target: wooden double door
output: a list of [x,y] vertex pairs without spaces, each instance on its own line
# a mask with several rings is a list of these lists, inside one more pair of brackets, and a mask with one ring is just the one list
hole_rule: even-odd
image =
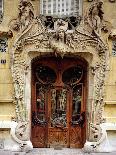
[[86,93],[86,64],[76,59],[68,58],[62,58],[64,59],[56,58],[44,58],[33,62],[32,65],[32,124],[31,139],[34,147],[68,147],[81,148],[85,142],[85,132],[86,134],[85,127],[85,105],[86,97],[85,99]]

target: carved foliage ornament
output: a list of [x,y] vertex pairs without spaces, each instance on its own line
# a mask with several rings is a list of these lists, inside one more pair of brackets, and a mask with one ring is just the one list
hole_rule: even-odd
[[107,26],[107,22],[104,21],[103,16],[103,12],[102,8],[103,2],[100,0],[95,0],[91,3],[90,7],[78,27],[76,27],[74,31],[68,29],[67,22],[62,19],[55,21],[55,26],[53,30],[50,30],[45,27],[43,23],[43,20],[39,17],[34,18],[34,11],[31,2],[25,0],[21,0],[19,7],[19,15],[17,19],[13,21],[13,25],[11,24],[13,29],[19,31],[16,40],[14,44],[14,58],[12,70],[13,71],[14,87],[14,100],[16,107],[17,119],[24,121],[28,119],[25,105],[24,100],[25,79],[26,73],[28,66],[27,59],[28,52],[23,52],[24,47],[27,50],[31,46],[35,50],[39,49],[40,53],[46,50],[51,50],[57,55],[63,56],[67,53],[76,53],[82,51],[87,52],[89,47],[95,48],[94,52],[99,56],[99,60],[92,68],[93,73],[94,77],[94,83],[93,88],[94,86],[93,98],[92,103],[94,108],[92,110],[94,113],[94,119],[90,118],[90,123],[95,120],[98,125],[102,122],[103,96],[104,81],[105,77],[105,72],[107,65],[107,61],[106,61],[108,49],[107,44],[102,37],[102,32],[107,30],[108,32]]

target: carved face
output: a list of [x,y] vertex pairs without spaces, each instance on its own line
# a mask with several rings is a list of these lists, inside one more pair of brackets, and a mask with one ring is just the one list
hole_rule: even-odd
[[62,29],[61,28],[58,32],[59,39],[64,39],[64,30]]
[[23,11],[23,16],[28,17],[29,17],[29,11],[30,11],[28,7],[25,7]]
[[92,12],[92,14],[93,16],[98,15],[98,11],[97,7],[95,7]]

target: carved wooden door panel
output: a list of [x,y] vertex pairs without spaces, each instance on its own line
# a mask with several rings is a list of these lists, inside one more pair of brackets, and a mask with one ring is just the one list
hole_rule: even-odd
[[32,67],[32,137],[32,142],[34,147],[58,147],[56,146],[64,147],[70,147],[79,148],[83,147],[85,140],[85,96],[86,94],[85,83],[86,72],[84,72],[84,68],[83,64],[76,60],[70,59],[63,59],[57,60],[55,57],[50,59],[45,59],[35,63]]
[[32,139],[34,147],[46,147],[47,145],[47,103],[46,105],[47,101],[46,99],[47,97],[47,91],[44,87],[44,86],[39,83],[36,83],[35,86],[35,92],[36,96],[34,109],[32,111],[32,131],[33,139]]
[[31,137],[32,141],[34,147],[47,147],[48,143],[48,102],[49,104],[48,94],[50,85],[55,82],[56,78],[56,75],[54,71],[49,67],[44,65],[39,64],[36,66],[31,66],[33,67],[32,74],[33,75],[32,78],[32,133]]
[[69,147],[69,115],[68,117],[69,111],[69,92],[68,88],[59,87],[55,87],[50,90],[50,96],[49,113],[49,118],[48,135],[48,146],[51,147],[59,147],[57,146],[64,147]]
[[70,131],[70,147],[78,148],[82,148],[84,143],[83,139],[84,139],[83,127],[85,122],[85,113],[83,103],[83,84],[77,84],[73,86],[72,87],[72,95],[71,110],[71,116]]
[[75,65],[71,67],[70,67],[64,71],[62,75],[62,79],[64,83],[64,84],[69,86],[70,92],[69,104],[68,106],[70,107],[69,114],[69,136],[70,142],[69,140],[70,147],[78,148],[82,148],[85,142],[84,138],[85,134],[85,129],[83,130],[85,123],[85,110],[84,97],[85,93],[84,82],[84,71],[82,67],[83,66]]

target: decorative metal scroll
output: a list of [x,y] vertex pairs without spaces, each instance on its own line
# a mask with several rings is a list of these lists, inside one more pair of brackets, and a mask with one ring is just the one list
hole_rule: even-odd
[[71,67],[64,71],[62,77],[63,82],[66,84],[74,85],[75,84],[79,82],[82,78],[83,74],[83,70],[81,66],[73,66],[75,67]]
[[61,128],[66,127],[66,104],[67,100],[66,102],[67,94],[67,90],[65,89],[56,90],[58,89],[52,89],[52,94],[51,92],[52,97],[51,106],[51,126],[53,127],[57,127]]
[[38,125],[43,126],[47,124],[47,121],[43,120],[40,120],[39,118],[39,114],[40,116],[39,112],[37,112],[33,111],[32,114],[32,121],[33,125]]
[[84,121],[85,123],[85,112],[81,113],[79,116],[78,114],[78,119],[75,121],[71,121],[71,125],[74,126],[80,125],[78,126],[83,127]]

